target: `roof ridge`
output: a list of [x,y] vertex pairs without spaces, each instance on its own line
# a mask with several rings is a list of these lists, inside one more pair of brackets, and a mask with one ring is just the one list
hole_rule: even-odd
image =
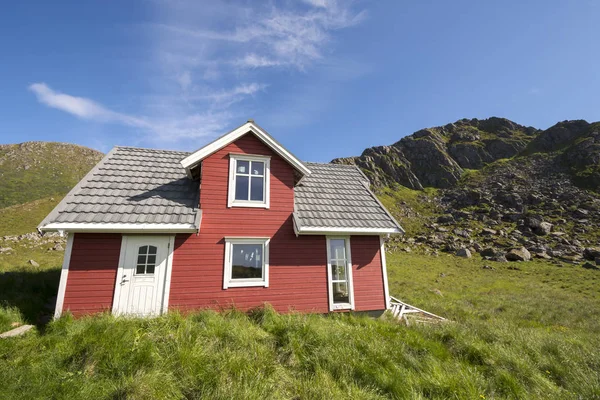
[[130,146],[116,145],[112,147],[115,148],[131,149],[136,150],[151,151],[162,152],[181,153],[185,153],[188,154],[191,152],[187,151],[179,150],[159,149],[149,148]]
[[341,164],[334,163],[328,162],[316,162],[304,161],[304,163],[309,164],[324,165],[328,166],[332,166],[337,167],[337,166],[347,168],[347,167],[354,168],[355,165]]

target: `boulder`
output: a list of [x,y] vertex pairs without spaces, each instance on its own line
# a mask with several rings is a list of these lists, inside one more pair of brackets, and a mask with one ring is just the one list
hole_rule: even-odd
[[493,248],[489,247],[484,249],[480,252],[480,255],[483,257],[493,257],[497,255],[497,251]]
[[63,246],[59,243],[57,243],[52,249],[52,250],[57,251],[64,251],[64,250]]
[[438,217],[437,220],[438,223],[450,223],[454,222],[454,218],[453,215],[449,214],[445,215],[443,215]]
[[597,270],[599,270],[600,268],[596,265],[593,264],[589,262],[587,262],[582,265],[582,266],[584,269]]
[[12,252],[13,250],[12,248],[8,247],[0,247],[0,254]]
[[497,231],[493,229],[489,228],[483,228],[481,232],[482,235],[496,235],[497,233]]
[[510,261],[527,261],[531,260],[531,255],[529,251],[524,247],[520,247],[522,248],[518,248],[512,249],[506,253],[506,259]]
[[583,252],[583,257],[587,260],[591,261],[595,261],[597,259],[595,258],[600,258],[600,248],[585,248]]
[[546,235],[550,233],[552,229],[553,225],[550,223],[543,221],[541,217],[536,216],[532,217],[527,217],[525,220],[525,225],[531,229],[535,234],[540,235]]
[[471,258],[472,256],[470,249],[462,248],[458,250],[457,250],[455,254],[457,256],[465,258]]
[[31,259],[27,262],[34,267],[38,267],[40,266],[35,260]]

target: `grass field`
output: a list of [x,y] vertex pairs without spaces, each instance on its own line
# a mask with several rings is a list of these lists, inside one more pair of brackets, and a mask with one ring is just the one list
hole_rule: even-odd
[[[115,318],[108,315],[73,320],[66,316],[19,338],[0,340],[0,398],[104,398],[108,399],[195,398],[392,398],[481,399],[520,398],[587,399],[600,398],[600,273],[575,266],[558,266],[538,261],[515,264],[486,263],[495,269],[484,269],[480,260],[403,253],[387,255],[392,295],[449,318],[454,322],[436,326],[406,326],[362,316],[279,315],[267,308],[248,315],[233,310],[222,314],[206,311],[184,317],[175,313],[149,320]],[[3,307],[0,313],[0,331],[13,321],[29,322],[57,286],[59,259],[45,258],[37,271],[23,264],[24,256],[14,256],[14,282],[3,278],[0,284]]]

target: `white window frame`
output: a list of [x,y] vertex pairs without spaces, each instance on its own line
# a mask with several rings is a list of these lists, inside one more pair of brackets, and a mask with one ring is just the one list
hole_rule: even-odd
[[[245,207],[264,208],[268,209],[270,206],[270,158],[272,157],[266,156],[239,154],[230,154],[229,176],[228,197],[228,207]],[[256,161],[264,163],[264,192],[263,201],[241,200],[235,200],[236,178],[236,160],[247,161]],[[249,191],[251,187],[251,177],[249,180]]]
[[[352,268],[352,260],[351,253],[350,236],[326,236],[327,258],[327,269],[328,283],[329,305],[330,311],[341,310],[355,310]],[[349,303],[342,303],[334,304],[333,293],[333,287],[331,266],[330,241],[334,239],[341,239],[345,240],[346,260],[348,290],[349,292]]]
[[[242,238],[238,237],[225,237],[225,244],[224,272],[223,279],[223,289],[227,289],[233,287],[269,287],[269,248],[270,238],[262,237],[246,237]],[[232,279],[232,246],[235,244],[254,244],[263,246],[263,278],[261,279],[254,278],[250,279]]]

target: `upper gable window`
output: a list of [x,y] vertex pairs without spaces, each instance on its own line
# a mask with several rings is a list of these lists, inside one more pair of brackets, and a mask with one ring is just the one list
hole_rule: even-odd
[[243,155],[231,154],[230,159],[229,188],[228,207],[254,207],[269,208],[270,177],[270,157],[264,156]]

